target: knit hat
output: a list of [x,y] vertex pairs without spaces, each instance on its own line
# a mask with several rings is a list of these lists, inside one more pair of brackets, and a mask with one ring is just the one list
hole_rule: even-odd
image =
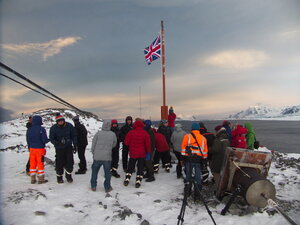
[[144,122],[146,130],[147,129],[151,128],[152,123],[151,120],[145,120]]
[[223,122],[223,126],[228,125],[231,123],[227,120],[224,120]]
[[193,123],[191,129],[192,130],[199,130],[200,129],[200,125],[197,123]]
[[116,119],[112,119],[114,120],[111,120],[111,125],[116,124],[118,124],[118,121]]
[[60,121],[61,120],[65,120],[65,118],[61,115],[57,115],[55,118],[56,122]]

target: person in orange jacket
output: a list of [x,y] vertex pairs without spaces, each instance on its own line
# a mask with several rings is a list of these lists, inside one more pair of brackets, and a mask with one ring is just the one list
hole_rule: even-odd
[[[182,148],[181,153],[184,159],[185,165],[186,176],[185,181],[185,188],[191,187],[190,183],[192,180],[192,171],[195,170],[195,184],[198,188],[194,187],[194,190],[201,190],[202,186],[202,179],[201,168],[206,160],[208,155],[208,151],[207,142],[206,138],[202,135],[201,135],[199,130],[201,126],[197,123],[193,123],[191,129],[191,133],[184,136],[182,143]],[[198,191],[195,191],[195,199],[199,198],[200,194]],[[191,190],[185,190],[189,192]]]
[[32,126],[27,130],[26,137],[29,149],[30,149],[30,168],[31,184],[37,183],[36,182],[36,173],[38,176],[38,184],[40,184],[48,182],[48,180],[45,180],[44,171],[44,155],[46,154],[45,145],[45,144],[49,142],[49,140],[47,136],[45,128],[42,127],[42,118],[39,116],[33,116],[32,121]]

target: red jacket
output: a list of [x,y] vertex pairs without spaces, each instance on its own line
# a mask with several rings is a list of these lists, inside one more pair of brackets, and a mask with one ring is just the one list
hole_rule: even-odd
[[246,139],[244,135],[245,134],[247,133],[247,129],[240,125],[236,125],[238,126],[232,131],[232,134],[231,147],[242,148],[246,148]]
[[170,149],[165,137],[163,134],[156,132],[155,133],[155,147],[157,151],[158,152],[162,152],[169,151]]
[[130,158],[145,158],[146,156],[146,152],[150,152],[151,151],[150,147],[151,145],[150,138],[148,134],[144,129],[144,125],[143,122],[139,121],[135,121],[133,125],[133,130],[129,131],[129,132],[126,136],[124,143],[125,145],[129,146],[129,152]]
[[175,127],[175,123],[176,115],[175,113],[172,113],[168,115],[168,126],[171,127]]

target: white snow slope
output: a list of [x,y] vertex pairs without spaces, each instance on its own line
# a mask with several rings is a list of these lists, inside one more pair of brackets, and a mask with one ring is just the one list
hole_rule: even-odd
[[[91,168],[85,175],[73,175],[74,183],[57,184],[55,171],[53,165],[45,163],[46,178],[50,181],[45,184],[30,184],[30,178],[25,175],[25,166],[28,159],[28,155],[25,138],[26,117],[0,124],[1,153],[0,151],[1,167],[2,224],[12,224],[16,225],[33,224],[69,225],[84,224],[90,225],[103,224],[129,225],[150,224],[156,225],[177,224],[177,218],[180,212],[183,196],[183,181],[176,178],[175,165],[172,169],[170,174],[161,169],[156,176],[156,181],[150,183],[142,182],[142,186],[138,189],[134,187],[135,176],[134,174],[128,187],[123,187],[124,172],[119,169],[121,175],[119,179],[112,177],[112,183],[113,191],[109,194],[105,194],[103,186],[103,169],[99,171],[97,191],[93,193],[90,189]],[[291,209],[286,212],[294,221],[300,221],[299,210],[300,197],[299,184],[299,169],[295,167],[282,168],[273,163],[270,170],[269,178],[276,187],[278,201],[282,200],[286,203],[291,203]],[[265,211],[248,214],[243,216],[233,215],[229,213],[225,216],[219,215],[225,205],[225,201],[215,205],[208,204],[217,224],[246,224],[250,225],[269,224],[275,224],[280,225],[289,223],[278,213],[270,217]],[[203,204],[196,204],[190,200],[185,212],[184,224],[213,224]],[[97,129],[101,127],[102,123],[92,118],[84,118],[83,122],[89,131],[89,143]],[[54,161],[55,157],[55,151],[52,144],[47,144],[47,157]],[[86,154],[89,169],[92,163],[92,157],[89,144]],[[284,158],[292,157],[298,159],[300,154],[284,155]],[[77,155],[74,155],[75,162],[74,170],[78,169],[77,163],[79,162]],[[45,123],[47,132],[54,120]],[[15,148],[7,148],[18,145],[20,146]]]

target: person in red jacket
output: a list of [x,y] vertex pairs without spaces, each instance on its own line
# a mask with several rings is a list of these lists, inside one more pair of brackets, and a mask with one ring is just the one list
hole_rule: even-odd
[[142,179],[143,179],[143,171],[145,158],[150,158],[150,146],[151,148],[150,138],[148,134],[144,129],[144,125],[142,121],[138,120],[136,120],[133,125],[133,130],[129,131],[129,132],[126,136],[124,143],[125,145],[129,146],[129,156],[130,156],[128,168],[124,182],[125,187],[126,186],[128,185],[136,164],[137,162],[137,174],[135,187],[138,188],[140,187]]
[[175,115],[172,105],[169,110],[168,121],[168,126],[171,128],[172,132],[173,132],[175,128],[175,124],[176,114]]
[[241,125],[237,124],[234,130],[232,130],[232,136],[231,143],[231,147],[242,148],[246,148],[246,139],[244,135],[247,134],[247,129],[245,128]]
[[155,146],[156,150],[154,156],[154,172],[157,173],[158,173],[159,167],[159,160],[161,159],[166,171],[169,172],[170,172],[170,164],[171,166],[170,159],[170,148],[168,144],[164,135],[160,133],[158,133],[154,128],[155,136]]

